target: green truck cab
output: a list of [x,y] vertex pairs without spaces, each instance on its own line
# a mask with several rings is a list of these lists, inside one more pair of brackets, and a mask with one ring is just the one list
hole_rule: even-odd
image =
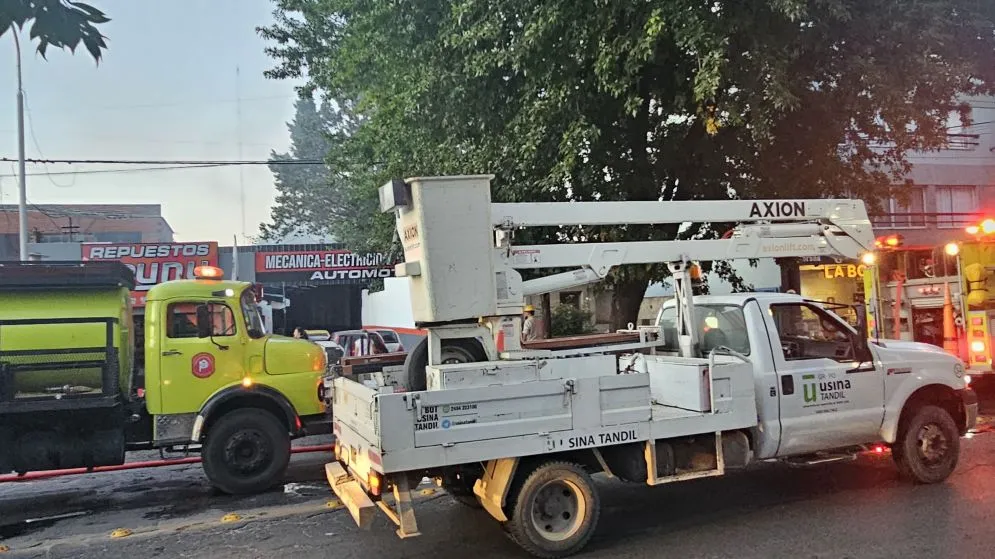
[[[169,281],[148,290],[143,348],[134,348],[135,333],[130,297],[135,281],[129,268],[117,262],[0,262],[0,472],[21,472],[122,464],[127,450],[167,449],[201,452],[205,473],[214,486],[227,493],[239,494],[263,491],[279,481],[289,463],[291,438],[331,431],[321,392],[327,357],[322,347],[308,341],[266,334],[250,283],[221,280],[218,268],[205,268],[197,279]],[[136,365],[136,351],[144,353],[144,371]]]

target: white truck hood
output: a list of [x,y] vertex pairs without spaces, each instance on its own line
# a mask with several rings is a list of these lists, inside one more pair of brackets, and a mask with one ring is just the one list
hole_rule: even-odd
[[947,384],[953,388],[964,388],[966,385],[964,381],[965,368],[960,359],[948,353],[941,348],[934,345],[916,342],[892,340],[869,340],[869,345],[877,360],[887,369],[911,369],[912,374],[920,378],[927,378]]
[[935,345],[918,342],[893,340],[876,340],[872,339],[868,341],[871,346],[883,348],[891,351],[888,352],[900,352],[911,355],[918,355],[922,352],[935,353],[945,356],[949,359],[957,359],[941,348]]

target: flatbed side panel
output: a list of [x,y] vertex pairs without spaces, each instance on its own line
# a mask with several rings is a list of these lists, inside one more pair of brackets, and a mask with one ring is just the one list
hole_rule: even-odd
[[380,416],[377,412],[377,401],[378,391],[346,378],[339,377],[333,380],[334,393],[332,406],[333,414],[333,421],[339,424],[339,429],[343,425],[347,426],[358,436],[375,448],[380,448],[379,425]]
[[647,421],[651,420],[650,382],[649,375],[644,373],[638,374],[627,374],[611,376],[604,376],[599,378],[599,390],[601,425],[606,427],[635,422]]
[[414,444],[418,447],[502,438],[541,432],[553,432],[569,430],[573,427],[573,392],[564,380],[551,380],[499,386],[425,392],[408,394],[420,401],[422,415],[414,419]]

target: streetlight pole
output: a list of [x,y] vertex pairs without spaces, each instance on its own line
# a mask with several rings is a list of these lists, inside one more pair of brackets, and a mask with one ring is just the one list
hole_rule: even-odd
[[24,120],[24,100],[22,82],[21,52],[18,34],[16,29],[11,29],[15,44],[17,60],[16,64],[17,78],[17,105],[18,151],[19,199],[18,207],[19,225],[19,246],[20,260],[26,262],[29,258],[27,242],[28,236],[26,201],[25,141]]

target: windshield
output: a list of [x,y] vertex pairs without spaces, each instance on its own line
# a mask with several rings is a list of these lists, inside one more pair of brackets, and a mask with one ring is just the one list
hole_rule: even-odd
[[241,309],[246,321],[247,331],[250,337],[255,338],[259,338],[265,336],[265,327],[258,307],[255,302],[254,294],[251,289],[246,289],[241,296]]
[[384,342],[389,343],[398,343],[397,335],[393,331],[389,330],[380,330],[376,331],[380,334]]
[[[743,309],[736,305],[714,304],[701,304],[694,306],[698,338],[703,352],[707,353],[719,346],[724,346],[746,355],[750,354],[750,347]],[[679,349],[677,337],[676,316],[677,311],[675,306],[667,306],[662,309],[658,323],[662,333],[667,350],[675,351]]]

